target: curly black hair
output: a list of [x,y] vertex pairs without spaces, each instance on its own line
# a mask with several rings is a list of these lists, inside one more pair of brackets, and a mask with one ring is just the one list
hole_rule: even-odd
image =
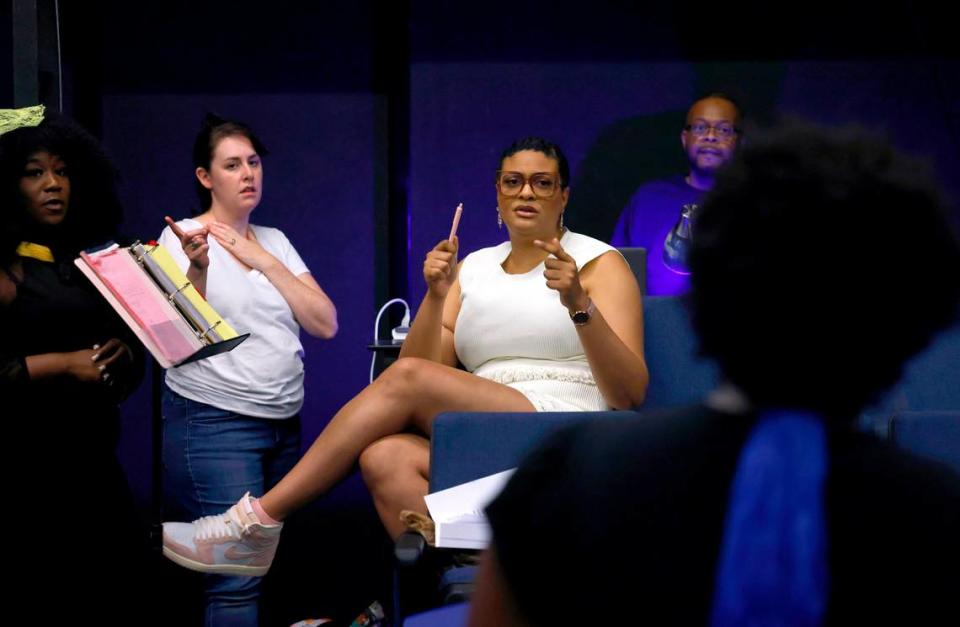
[[690,259],[692,289],[688,299],[703,353],[715,358],[726,376],[759,405],[806,408],[842,418],[851,417],[899,378],[903,363],[927,344],[934,333],[957,319],[960,290],[960,247],[940,197],[923,164],[897,154],[887,141],[857,129],[830,129],[792,121],[753,139],[722,169],[698,216]]
[[16,246],[29,236],[34,227],[26,210],[26,204],[20,189],[20,183],[28,158],[37,152],[44,151],[61,158],[67,166],[71,187],[68,209],[62,223],[56,227],[57,236],[51,244],[58,259],[72,259],[79,251],[115,238],[122,218],[122,208],[116,192],[117,170],[96,138],[75,123],[62,116],[48,113],[39,126],[16,129],[0,136],[0,263],[4,268],[14,259]]

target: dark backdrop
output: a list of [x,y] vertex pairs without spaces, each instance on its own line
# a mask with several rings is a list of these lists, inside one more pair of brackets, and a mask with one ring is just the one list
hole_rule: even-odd
[[[306,338],[307,396],[303,414],[306,445],[340,406],[366,383],[373,321],[379,305],[394,296],[406,296],[414,306],[423,294],[420,265],[424,252],[446,233],[456,203],[466,206],[460,232],[465,252],[498,242],[492,181],[500,150],[521,135],[542,134],[561,144],[571,160],[574,186],[567,221],[573,228],[605,239],[631,191],[643,181],[683,170],[678,136],[686,107],[698,94],[721,89],[739,99],[751,124],[763,124],[782,115],[801,115],[823,123],[856,123],[886,132],[898,145],[927,159],[954,198],[960,196],[960,67],[951,20],[931,2],[898,1],[869,9],[814,2],[791,9],[775,3],[636,3],[621,1],[529,3],[380,2],[335,0],[330,2],[130,3],[112,0],[96,3],[65,2],[59,7],[64,110],[102,137],[122,171],[127,233],[146,239],[158,235],[164,214],[186,216],[193,200],[189,146],[201,116],[207,109],[250,122],[273,152],[265,162],[265,195],[254,221],[283,228],[338,307],[341,330],[329,343]],[[270,621],[279,624],[322,613],[355,614],[373,598],[387,602],[390,572],[386,545],[361,482],[355,476],[292,522],[267,587]],[[121,457],[146,518],[151,515],[153,409],[149,381],[125,405]],[[41,31],[41,99],[53,106],[49,61],[56,34]],[[10,0],[0,16],[0,53],[10,69],[14,57]],[[178,601],[190,576],[178,572],[163,583]],[[12,79],[0,81],[0,106],[14,106]],[[173,601],[165,609],[177,617],[190,610]],[[50,0],[37,0],[43,11],[52,7]]]

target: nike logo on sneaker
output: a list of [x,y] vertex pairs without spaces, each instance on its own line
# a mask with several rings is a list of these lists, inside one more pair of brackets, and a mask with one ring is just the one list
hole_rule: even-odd
[[238,546],[233,545],[226,548],[224,552],[224,558],[231,560],[245,560],[257,558],[261,553],[258,551],[249,551],[245,552],[240,550]]

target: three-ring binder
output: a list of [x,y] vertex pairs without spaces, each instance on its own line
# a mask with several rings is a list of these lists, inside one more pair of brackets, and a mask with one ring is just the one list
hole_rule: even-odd
[[239,335],[198,292],[166,250],[160,245],[145,245],[138,242],[127,248],[111,247],[98,252],[82,253],[75,263],[130,327],[163,368],[176,367],[231,350],[245,340],[250,334]]

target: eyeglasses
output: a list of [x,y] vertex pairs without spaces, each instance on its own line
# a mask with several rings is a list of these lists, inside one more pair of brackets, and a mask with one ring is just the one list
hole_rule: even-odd
[[542,198],[552,198],[560,187],[560,181],[558,175],[540,172],[526,177],[521,172],[507,171],[497,171],[497,185],[499,192],[505,196],[511,197],[519,195],[525,186],[529,184],[535,196]]
[[714,134],[717,139],[726,141],[731,139],[739,133],[740,129],[727,122],[720,122],[714,125],[701,120],[699,120],[685,126],[685,130],[690,131],[694,136],[699,137],[705,136],[710,130],[714,130]]

